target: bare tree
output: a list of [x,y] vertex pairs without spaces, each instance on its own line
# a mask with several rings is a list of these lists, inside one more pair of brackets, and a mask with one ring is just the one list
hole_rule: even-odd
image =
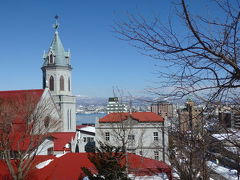
[[[164,96],[182,97],[189,94],[197,96],[207,95],[208,102],[213,99],[230,91],[240,87],[239,46],[239,22],[240,14],[239,9],[240,5],[238,1],[231,2],[227,0],[215,1],[221,12],[221,18],[215,19],[203,16],[197,17],[190,14],[188,7],[184,0],[179,0],[177,6],[179,20],[185,24],[184,31],[178,32],[178,28],[170,21],[168,26],[161,23],[159,18],[157,17],[151,22],[146,21],[143,17],[138,17],[129,15],[129,22],[119,23],[116,25],[115,30],[120,36],[120,38],[129,41],[136,47],[142,50],[144,54],[156,59],[163,61],[169,70],[168,72],[160,71],[163,80],[160,88],[168,88],[171,92],[165,92]],[[163,94],[157,92],[155,88],[153,93]]]
[[[209,136],[211,133],[204,128],[215,119],[208,109],[219,106],[232,103],[239,112],[239,102],[236,100],[239,95],[240,79],[240,72],[239,51],[240,39],[239,35],[240,5],[240,1],[218,0],[214,1],[216,10],[220,12],[221,17],[217,17],[214,13],[210,16],[204,15],[197,16],[193,15],[191,10],[184,0],[176,0],[176,21],[183,22],[182,31],[176,27],[171,19],[165,25],[161,22],[159,17],[155,17],[151,23],[141,16],[137,16],[129,15],[129,21],[116,24],[115,29],[120,38],[129,42],[144,54],[160,61],[162,66],[159,72],[160,82],[158,87],[150,89],[150,92],[158,95],[163,98],[168,97],[172,97],[172,99],[180,99],[186,96],[192,96],[206,104],[206,108],[204,108],[202,113],[208,113],[203,119],[199,130],[190,128],[190,131],[184,133],[180,132],[178,128],[173,129],[170,138],[170,153],[173,157],[173,166],[180,173],[180,177],[190,178],[194,179],[200,177],[204,179],[208,179],[208,174],[206,170],[206,162],[209,158],[207,153],[213,141]],[[231,144],[237,147],[239,142],[230,138],[226,138]],[[233,130],[225,129],[225,133],[236,136]],[[193,118],[190,112],[187,120],[190,125]],[[186,166],[182,166],[185,158]],[[168,68],[168,72],[163,68]]]
[[26,178],[32,168],[32,165],[36,155],[41,152],[42,148],[43,150],[47,144],[44,144],[44,140],[49,137],[48,132],[59,131],[61,127],[60,121],[58,113],[55,109],[55,104],[51,101],[50,96],[39,97],[30,92],[26,92],[24,93],[14,94],[10,96],[2,97],[0,99],[0,147],[1,157],[6,163],[10,173],[13,179],[17,180],[21,180]]

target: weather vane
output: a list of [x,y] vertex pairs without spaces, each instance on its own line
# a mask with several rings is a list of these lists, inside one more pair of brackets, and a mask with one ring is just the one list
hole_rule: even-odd
[[53,28],[57,31],[57,30],[59,27],[58,19],[59,17],[57,14],[54,18],[56,19],[56,21],[54,25],[53,24]]

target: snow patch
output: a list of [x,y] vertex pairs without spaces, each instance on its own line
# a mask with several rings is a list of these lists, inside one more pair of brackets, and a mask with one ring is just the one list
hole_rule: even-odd
[[168,175],[167,177],[166,173],[159,173],[161,174],[150,176],[136,176],[132,174],[129,174],[128,177],[135,180],[169,180]]
[[79,129],[85,131],[95,133],[95,127],[89,126],[85,127]]
[[217,164],[210,161],[207,162],[208,166],[209,167],[218,174],[219,174],[229,180],[235,180],[239,179],[237,177],[237,170],[229,169],[225,167],[217,165]]
[[66,154],[58,154],[54,156],[58,158],[64,155]]
[[37,165],[36,166],[37,169],[41,169],[48,165],[52,160],[53,162],[53,159],[49,159],[49,160],[44,161],[40,163]]

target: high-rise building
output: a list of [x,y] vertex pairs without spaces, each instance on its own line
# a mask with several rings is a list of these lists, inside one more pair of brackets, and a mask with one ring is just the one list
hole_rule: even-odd
[[163,117],[163,118],[167,117],[168,118],[173,118],[174,114],[173,104],[170,103],[166,101],[158,101],[158,102],[151,104],[151,112],[153,112]]
[[118,97],[111,97],[108,99],[107,110],[107,114],[121,112],[127,112],[127,108],[126,105],[123,104],[119,102]]
[[76,115],[75,111],[76,101],[76,97],[72,95],[72,83],[71,74],[72,68],[70,62],[70,51],[65,51],[62,43],[59,36],[58,29],[59,26],[57,20],[55,26],[55,31],[53,40],[47,53],[44,53],[43,57],[44,61],[42,68],[43,76],[43,88],[49,88],[50,91],[61,113],[63,124],[63,130],[61,131],[67,132],[71,132],[76,131]]
[[195,106],[193,101],[189,99],[185,104],[185,108],[181,109],[178,110],[178,114],[180,130],[183,131],[195,130],[201,128],[202,126],[203,112],[203,108],[201,107]]

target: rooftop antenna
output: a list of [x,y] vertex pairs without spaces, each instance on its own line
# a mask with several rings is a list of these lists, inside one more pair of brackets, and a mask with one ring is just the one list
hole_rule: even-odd
[[56,21],[55,20],[55,24],[53,24],[53,27],[57,33],[57,29],[59,28],[59,23],[58,22],[59,16],[57,15],[54,17]]

